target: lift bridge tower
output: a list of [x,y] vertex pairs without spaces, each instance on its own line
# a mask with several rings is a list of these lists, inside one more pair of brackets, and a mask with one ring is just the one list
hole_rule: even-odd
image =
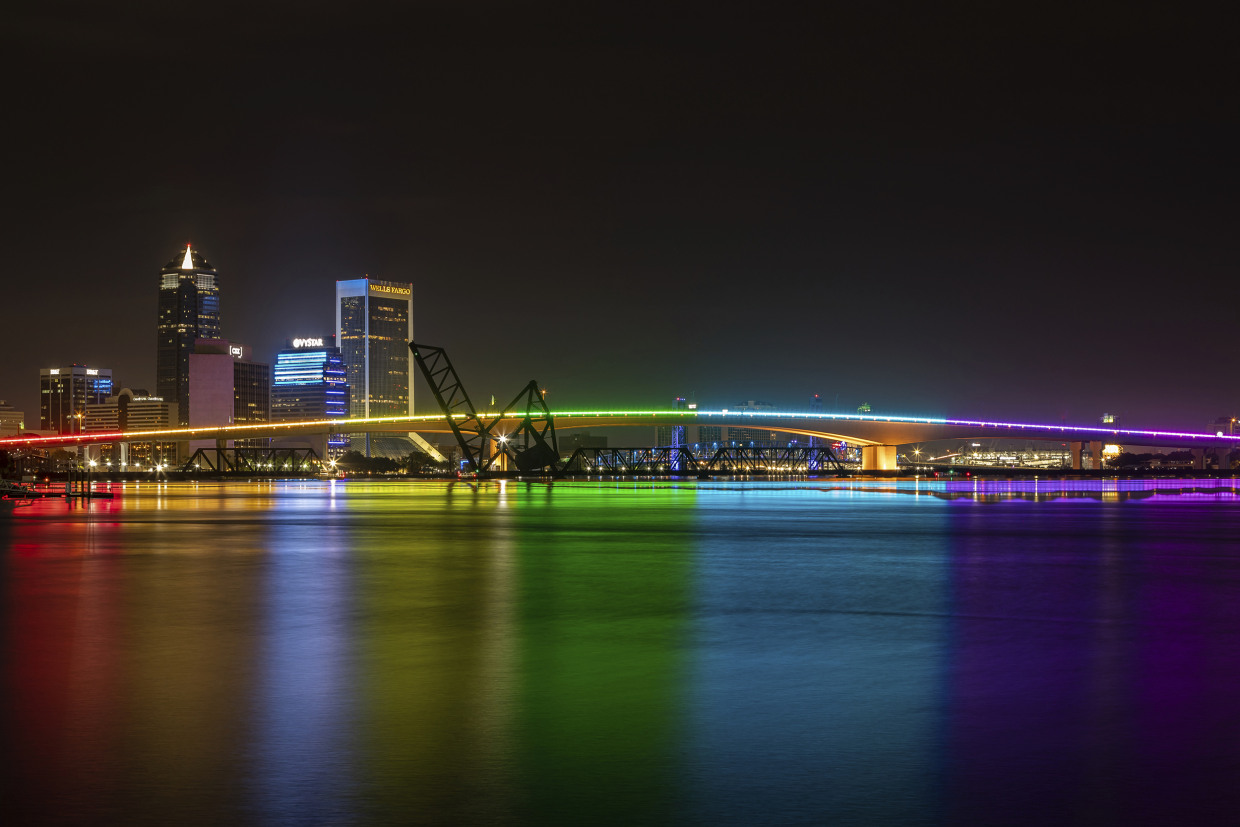
[[[464,461],[474,473],[485,475],[501,457],[506,457],[519,471],[527,472],[548,468],[553,474],[560,470],[560,460],[553,419],[536,381],[532,379],[519,394],[488,423],[478,414],[444,349],[410,342],[411,351],[461,449]],[[523,410],[523,418],[512,432],[498,435],[494,429],[502,419]]]

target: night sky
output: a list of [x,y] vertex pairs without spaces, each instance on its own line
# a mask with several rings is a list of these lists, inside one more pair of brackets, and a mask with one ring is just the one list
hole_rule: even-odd
[[[0,363],[0,394],[37,425],[38,368],[77,362],[112,369],[120,385],[154,390],[157,271],[191,241],[219,271],[224,334],[269,361],[289,337],[332,333],[334,281],[364,275],[414,283],[417,339],[447,348],[475,399],[506,401],[531,377],[546,385],[552,409],[665,406],[678,393],[716,409],[754,398],[793,408],[820,392],[829,408],[899,413],[1092,423],[1104,412],[1120,413],[1126,426],[1199,427],[1240,410],[1235,347],[1240,125],[1233,30],[1222,20],[1187,16],[1171,5],[1121,5],[1089,15],[1037,5],[1023,18],[1003,4],[806,6],[690,4],[407,3],[393,6],[312,2],[202,5],[130,2],[119,4],[32,3],[3,13],[0,39],[10,67],[6,86],[2,314],[9,356]],[[418,408],[430,412],[431,397],[417,377]]]

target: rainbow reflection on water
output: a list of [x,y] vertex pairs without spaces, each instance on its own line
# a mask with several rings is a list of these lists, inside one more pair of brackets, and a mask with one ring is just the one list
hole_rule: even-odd
[[1091,481],[922,481],[458,483],[305,482],[130,485],[89,504],[44,500],[3,517],[3,744],[6,823],[700,823],[1045,823],[1047,818],[1092,823],[1224,823],[1240,809],[1240,720],[1234,712],[1240,648],[1240,504],[1234,480]]

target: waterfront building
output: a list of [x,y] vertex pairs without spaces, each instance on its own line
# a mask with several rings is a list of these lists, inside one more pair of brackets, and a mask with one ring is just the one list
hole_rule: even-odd
[[[179,420],[177,403],[168,401],[143,389],[134,390],[125,388],[106,399],[86,405],[84,421],[86,433],[110,433],[164,429],[176,426]],[[152,442],[106,443],[99,447],[98,461],[108,463],[120,470],[157,463],[175,463],[178,458],[176,442]]]
[[167,401],[142,389],[135,390],[124,388],[114,395],[86,407],[85,432],[107,432],[136,431],[174,427],[177,419],[176,403]]
[[16,410],[4,400],[0,400],[0,435],[9,436],[18,435],[25,431],[25,413]]
[[[251,350],[248,346],[217,338],[196,340],[193,352],[188,356],[189,377],[188,390],[192,405],[187,424],[191,427],[256,424],[270,421],[270,366],[251,360]],[[260,447],[269,443],[268,439],[236,440],[236,447]]]
[[187,244],[185,250],[161,269],[159,276],[156,391],[159,396],[178,405],[179,425],[188,425],[191,419],[190,358],[198,339],[217,339],[221,338],[218,276],[216,271],[203,257],[201,253]]
[[81,432],[87,404],[101,402],[112,394],[112,373],[110,369],[88,367],[83,365],[74,364],[67,367],[45,368],[40,370],[40,430],[67,433]]
[[[1237,417],[1231,417],[1226,416],[1219,417],[1207,424],[1206,431],[1210,433],[1215,433],[1219,435],[1233,435],[1237,433]],[[1113,422],[1115,428],[1121,427],[1118,422],[1118,418],[1114,417],[1109,421],[1105,419],[1108,415],[1104,415],[1104,422]]]
[[[788,439],[781,440],[778,432],[763,429],[728,426],[722,439],[733,446],[739,446],[762,447],[788,443]],[[749,400],[744,403],[728,409],[732,412],[759,412],[775,410],[776,406],[768,403],[756,400]]]
[[[338,281],[336,285],[336,316],[337,344],[345,362],[350,392],[350,417],[412,416],[414,401],[412,378],[414,362],[409,345],[413,338],[412,284],[367,278]],[[370,434],[353,436],[352,448],[370,454]]]
[[[349,416],[350,395],[345,364],[339,349],[322,338],[305,337],[291,340],[289,347],[279,352],[274,365],[271,395],[271,420],[276,422],[334,419],[343,419]],[[346,434],[330,434],[327,441],[328,457],[335,457],[347,449],[349,440]]]

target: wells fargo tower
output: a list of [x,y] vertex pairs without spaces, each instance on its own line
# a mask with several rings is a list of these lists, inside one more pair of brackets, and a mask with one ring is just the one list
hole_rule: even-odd
[[337,341],[347,369],[350,389],[350,417],[410,416],[413,412],[413,397],[411,383],[413,360],[408,344],[413,336],[411,283],[384,281],[367,277],[337,282],[336,299]]
[[189,381],[189,356],[194,350],[195,339],[221,339],[217,273],[200,253],[187,244],[186,249],[161,269],[160,274],[156,387],[158,395],[166,401],[178,403],[180,425],[188,425],[190,416]]

